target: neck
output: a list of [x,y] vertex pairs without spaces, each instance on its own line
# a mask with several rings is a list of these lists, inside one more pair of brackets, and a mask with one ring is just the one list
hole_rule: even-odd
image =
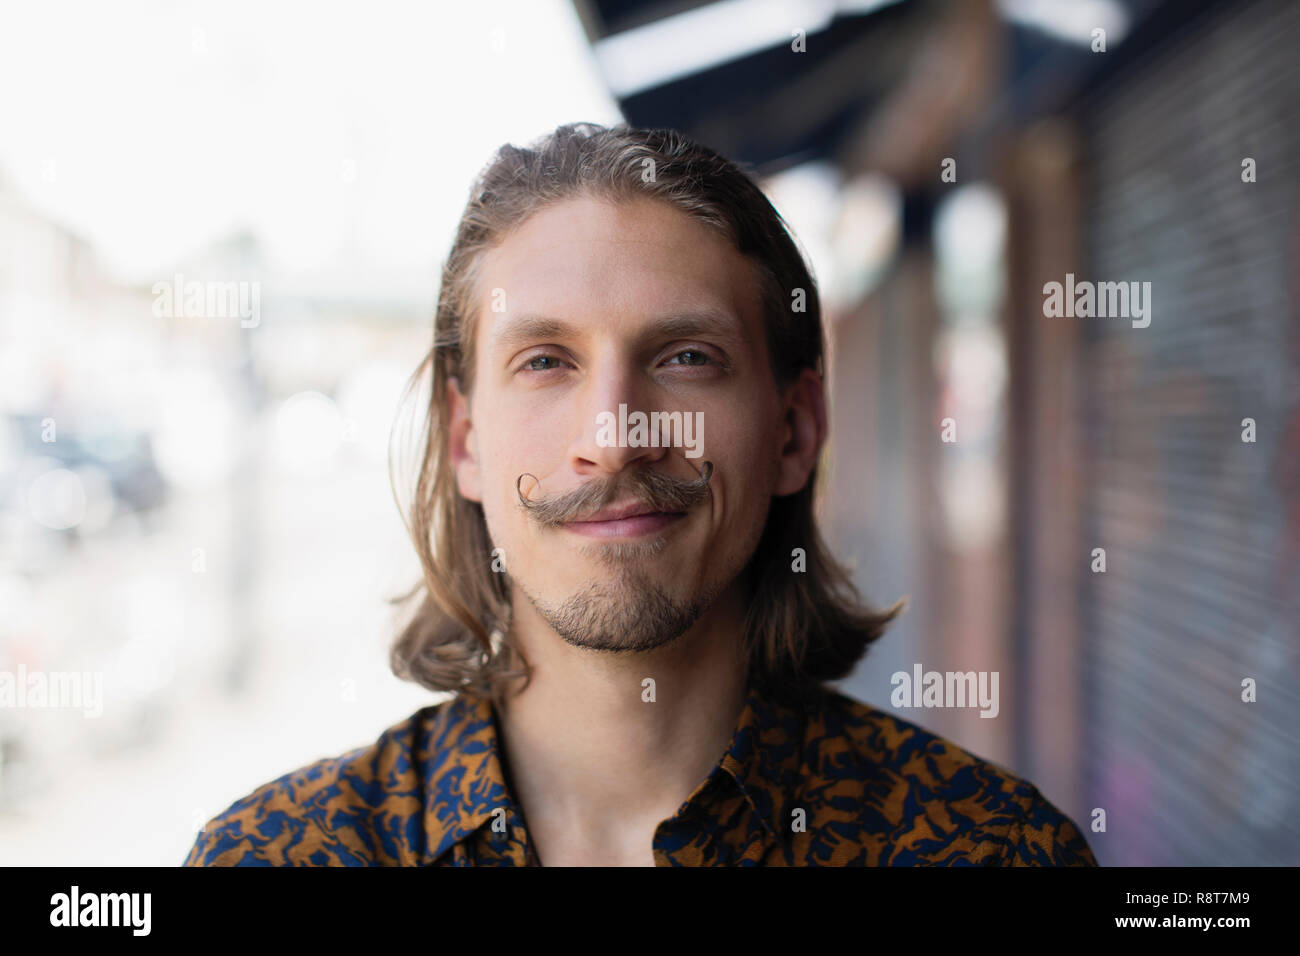
[[743,606],[738,583],[721,595],[687,633],[654,651],[617,653],[577,648],[561,640],[526,599],[517,601],[510,634],[532,669],[527,688],[510,693],[497,707],[503,750],[515,796],[523,808],[529,831],[543,860],[553,865],[561,859],[631,857],[648,860],[655,825],[671,816],[709,774],[728,748],[743,705],[747,669],[742,646]]

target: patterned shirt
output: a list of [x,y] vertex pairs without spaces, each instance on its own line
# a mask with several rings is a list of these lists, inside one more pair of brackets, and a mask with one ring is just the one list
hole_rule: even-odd
[[[803,706],[779,702],[750,688],[728,751],[673,815],[656,827],[652,850],[657,866],[813,866],[876,865],[1097,866],[1096,860],[1078,828],[1028,782],[911,723],[824,687]],[[375,743],[284,775],[234,803],[204,827],[184,864],[193,866],[284,865],[520,866],[538,864],[521,809],[506,784],[493,705],[488,698],[462,695],[424,708],[384,732]]]

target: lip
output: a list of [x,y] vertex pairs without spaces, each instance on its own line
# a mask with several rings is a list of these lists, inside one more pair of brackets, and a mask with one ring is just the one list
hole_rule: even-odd
[[579,523],[612,521],[644,515],[662,513],[650,506],[640,502],[628,502],[630,503],[608,505]]
[[656,511],[643,504],[631,504],[622,506],[612,506],[605,508],[589,519],[565,523],[565,528],[578,534],[593,537],[630,537],[658,532],[685,517],[685,513]]

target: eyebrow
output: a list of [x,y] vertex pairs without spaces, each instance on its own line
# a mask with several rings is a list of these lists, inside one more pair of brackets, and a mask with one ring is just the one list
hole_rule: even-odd
[[[675,312],[652,320],[640,334],[641,338],[662,337],[690,337],[703,334],[723,334],[740,343],[746,340],[744,327],[738,317],[726,310],[709,308],[695,311]],[[541,339],[557,339],[579,334],[579,330],[559,319],[544,315],[526,314],[508,322],[493,334],[491,343],[494,349],[510,348]]]

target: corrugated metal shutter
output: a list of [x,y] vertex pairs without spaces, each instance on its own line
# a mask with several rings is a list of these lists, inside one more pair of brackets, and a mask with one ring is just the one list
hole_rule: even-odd
[[[1086,323],[1084,355],[1088,480],[1085,540],[1107,551],[1107,573],[1091,573],[1088,554],[1080,555],[1088,672],[1089,792],[1108,817],[1107,833],[1088,834],[1103,864],[1300,864],[1300,564],[1297,312],[1300,237],[1297,232],[1297,158],[1300,154],[1300,102],[1296,58],[1300,45],[1300,3],[1225,4],[1186,28],[1144,61],[1119,71],[1082,104],[1087,194],[1083,211],[1088,273],[1076,279],[1152,282],[1152,321],[1144,330],[1118,318],[1061,319]],[[1250,676],[1258,681],[1258,703],[1243,703],[1241,681]],[[1256,159],[1258,182],[1242,183],[1244,157]],[[1242,420],[1257,421],[1257,443],[1242,443]]]

